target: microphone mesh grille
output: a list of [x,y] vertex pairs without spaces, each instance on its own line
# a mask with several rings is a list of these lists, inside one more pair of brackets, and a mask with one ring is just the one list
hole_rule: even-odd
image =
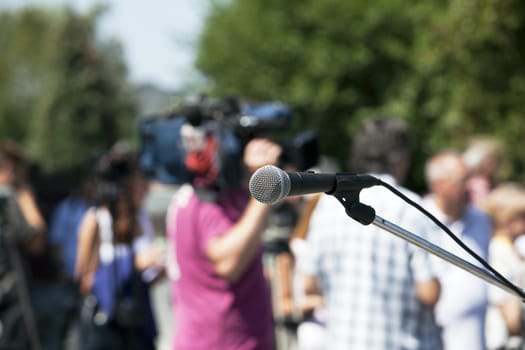
[[277,202],[287,195],[290,191],[291,183],[288,174],[279,168],[271,165],[267,165],[258,169],[251,177],[249,183],[249,189],[252,196],[259,201],[266,204],[273,204]]

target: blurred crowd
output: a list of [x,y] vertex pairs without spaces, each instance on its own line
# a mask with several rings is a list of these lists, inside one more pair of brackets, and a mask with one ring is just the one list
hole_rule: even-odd
[[[81,349],[248,349],[305,350],[328,349],[524,349],[523,301],[518,297],[374,225],[364,225],[350,218],[345,211],[345,198],[320,193],[288,197],[275,205],[262,204],[249,195],[247,184],[251,174],[263,165],[277,165],[289,171],[298,170],[280,162],[281,146],[268,138],[255,138],[246,143],[241,161],[244,177],[237,186],[219,187],[221,165],[219,141],[210,131],[203,132],[188,124],[185,128],[187,147],[186,165],[194,175],[192,182],[172,185],[150,179],[139,165],[138,151],[123,141],[115,144],[77,176],[69,191],[44,202],[45,182],[32,183],[28,162],[19,146],[10,140],[0,140],[0,349]],[[461,150],[442,150],[428,158],[425,169],[427,193],[417,194],[403,186],[415,141],[407,124],[396,118],[365,119],[348,148],[348,167],[352,172],[372,174],[426,209],[481,258],[518,287],[525,288],[525,184],[497,181],[502,149],[496,140],[476,137]],[[361,190],[360,199],[383,218],[482,268],[480,262],[454,242],[442,229],[387,188],[378,186]],[[336,173],[342,168],[330,158],[321,157],[313,172]]]

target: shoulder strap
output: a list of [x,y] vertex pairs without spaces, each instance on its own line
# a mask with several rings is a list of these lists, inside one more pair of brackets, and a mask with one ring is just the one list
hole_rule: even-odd
[[98,227],[98,231],[100,238],[100,243],[113,243],[112,217],[107,209],[103,208],[96,208],[95,214]]

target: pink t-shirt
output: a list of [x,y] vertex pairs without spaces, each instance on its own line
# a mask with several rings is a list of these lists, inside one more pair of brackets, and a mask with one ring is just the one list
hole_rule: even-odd
[[263,275],[261,251],[241,279],[235,283],[231,283],[217,276],[205,253],[206,247],[210,239],[224,234],[240,216],[247,202],[247,195],[240,190],[223,197],[218,203],[203,201],[196,195],[190,186],[183,186],[175,195],[168,211],[167,222],[167,233],[170,247],[175,253],[178,272],[178,278],[172,280],[173,301],[175,313],[176,326],[173,350],[220,349],[273,349],[271,304],[269,290]]

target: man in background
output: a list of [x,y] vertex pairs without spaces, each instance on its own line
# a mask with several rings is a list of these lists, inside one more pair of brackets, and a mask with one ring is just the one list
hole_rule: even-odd
[[[486,260],[488,256],[488,248],[492,230],[490,218],[469,203],[469,195],[467,185],[469,174],[461,154],[451,151],[443,151],[436,154],[428,160],[426,167],[426,179],[430,192],[424,199],[424,207],[450,229],[457,237],[482,258]],[[438,324],[442,327],[444,346],[446,350],[474,349],[485,349],[485,316],[487,309],[487,284],[477,277],[453,265],[439,260],[440,266],[439,278],[442,289],[441,297],[436,306],[436,316]],[[476,265],[481,266],[445,233],[435,226],[435,243],[444,249]]]
[[[323,196],[313,212],[307,237],[310,253],[299,262],[301,270],[308,274],[306,281],[306,292],[311,295],[322,294],[327,308],[326,339],[327,349],[441,349],[439,330],[434,321],[433,307],[441,294],[431,257],[423,250],[375,226],[365,226],[347,216],[344,209],[337,199],[331,196]],[[413,200],[418,201],[419,196],[398,185],[403,181],[409,164],[411,135],[407,124],[400,119],[366,119],[354,136],[350,157],[350,169],[354,172],[371,173],[395,187]],[[361,201],[372,206],[381,217],[424,236],[429,230],[419,212],[383,187],[372,187],[361,192]]]

